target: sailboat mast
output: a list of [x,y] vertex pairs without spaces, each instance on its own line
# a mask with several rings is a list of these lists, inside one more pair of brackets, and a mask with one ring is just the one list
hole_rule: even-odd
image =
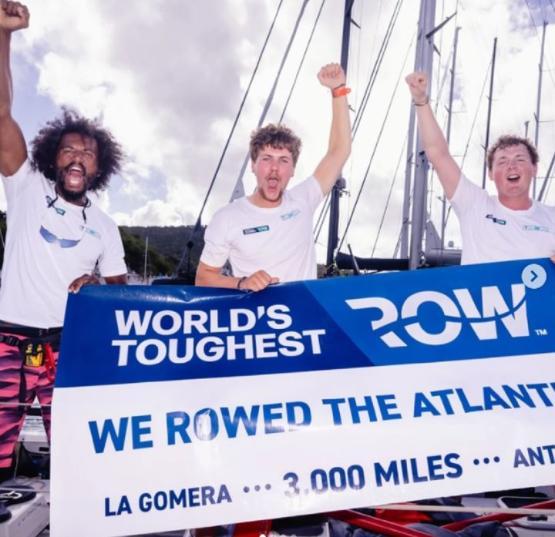
[[[342,191],[345,189],[346,183],[344,178],[340,176],[336,181],[330,194],[330,210],[326,262],[326,274],[332,274],[334,270],[334,258],[339,239],[338,235],[339,223],[339,201]],[[341,58],[341,65],[346,75],[347,72],[349,53],[350,33],[352,18],[352,8],[355,0],[345,0],[342,37]]]
[[[414,177],[412,195],[411,230],[409,269],[416,269],[420,264],[422,253],[422,247],[426,209],[428,161],[424,152],[420,134],[416,134],[416,150],[414,154],[416,158],[414,170]],[[429,87],[432,88],[433,38],[433,31],[435,22],[436,0],[421,0],[418,28],[418,37],[415,62],[415,71],[422,71],[427,74]],[[414,110],[411,110],[411,115],[414,115]],[[406,197],[409,192],[405,192]]]
[[494,40],[491,65],[490,82],[488,101],[488,109],[486,125],[486,135],[484,147],[484,160],[483,165],[482,188],[485,189],[486,185],[487,157],[487,153],[489,145],[490,130],[491,122],[491,118],[493,95],[493,89],[495,72],[495,68],[497,44],[497,37],[495,37]]
[[[538,66],[539,70],[537,93],[537,97],[535,119],[535,131],[534,144],[537,150],[538,148],[539,138],[540,116],[541,97],[543,72],[544,53],[547,22],[545,19],[543,25],[541,46],[540,61]],[[533,197],[536,198],[537,178],[534,176],[533,185]]]
[[[454,92],[454,85],[456,68],[456,64],[458,44],[458,38],[460,27],[456,27],[455,32],[453,48],[453,55],[451,69],[451,75],[449,97],[448,113],[446,135],[447,144],[449,145],[450,141],[452,117],[452,108]],[[441,237],[441,252],[443,252],[445,245],[446,211],[446,197],[443,193],[442,200],[442,209],[441,232],[440,239]]]

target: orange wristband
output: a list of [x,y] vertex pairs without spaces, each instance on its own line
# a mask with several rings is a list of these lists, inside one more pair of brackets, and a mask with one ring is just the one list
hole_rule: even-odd
[[333,98],[335,98],[348,95],[351,91],[351,89],[344,85],[342,85],[332,90],[332,94]]

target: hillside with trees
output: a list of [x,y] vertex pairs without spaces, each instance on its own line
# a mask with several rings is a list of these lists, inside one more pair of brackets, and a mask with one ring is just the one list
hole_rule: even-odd
[[[203,246],[204,228],[197,234],[193,243],[193,226],[150,226],[146,227],[134,226],[119,226],[122,238],[128,270],[142,276],[145,268],[145,247],[148,239],[148,246],[146,272],[149,277],[176,276],[192,282]],[[4,249],[4,242],[6,234],[6,216],[5,212],[0,211],[0,267],[3,263]],[[183,263],[178,275],[177,270],[180,261],[183,256]]]

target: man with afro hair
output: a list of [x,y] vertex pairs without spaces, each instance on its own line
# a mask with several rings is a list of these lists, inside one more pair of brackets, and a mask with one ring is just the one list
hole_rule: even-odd
[[10,476],[14,450],[27,408],[37,396],[40,403],[46,432],[50,433],[50,409],[58,347],[68,291],[77,292],[83,285],[100,283],[94,272],[98,272],[108,284],[126,284],[126,268],[121,238],[115,222],[92,203],[87,194],[105,188],[111,175],[119,171],[123,152],[111,135],[96,122],[85,119],[68,110],[64,110],[62,117],[48,123],[32,142],[30,160],[21,130],[11,115],[12,88],[9,62],[11,33],[29,25],[29,13],[27,7],[18,2],[0,0],[0,166],[7,202],[7,234],[0,292],[0,478]]

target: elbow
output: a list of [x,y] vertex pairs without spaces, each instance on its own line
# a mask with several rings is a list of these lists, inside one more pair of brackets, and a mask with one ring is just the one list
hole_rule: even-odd
[[11,109],[12,109],[11,104],[12,103],[6,102],[1,102],[4,100],[0,100],[0,122],[5,121],[9,121],[9,122],[13,121]]
[[350,157],[352,150],[352,146],[351,137],[349,137],[349,139],[344,150],[344,155],[345,161]]
[[344,144],[331,149],[328,154],[329,158],[333,161],[339,163],[339,168],[341,169],[351,155],[351,144],[349,139],[349,143]]
[[199,268],[196,273],[195,278],[195,283],[194,281],[195,286],[204,287],[209,287],[210,285],[210,279],[205,270]]

